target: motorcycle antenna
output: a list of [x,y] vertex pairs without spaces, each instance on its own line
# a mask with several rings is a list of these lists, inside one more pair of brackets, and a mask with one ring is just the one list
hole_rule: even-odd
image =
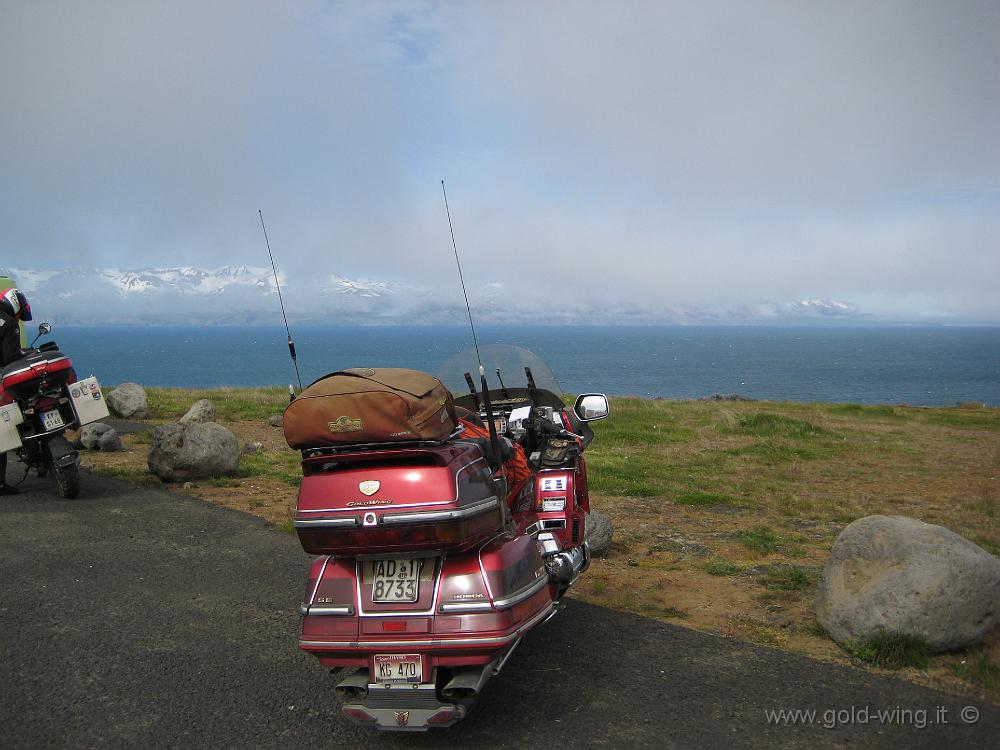
[[479,349],[470,306],[459,257],[444,180],[441,183],[453,248],[462,286],[479,367],[483,401],[487,414],[487,424],[490,436],[491,455],[488,460],[495,470],[501,466],[501,451],[486,376]]
[[[302,383],[297,362],[295,346],[291,336],[284,305],[277,273],[264,222],[261,209],[258,211],[274,277],[287,336],[287,342],[290,355],[296,375],[300,392],[303,390]],[[294,400],[294,393],[291,393],[291,398]],[[291,386],[288,387],[291,392]]]
[[466,304],[470,326],[480,368],[481,375],[484,371],[480,354],[470,306],[461,265],[450,212],[444,180],[441,183],[454,253]]

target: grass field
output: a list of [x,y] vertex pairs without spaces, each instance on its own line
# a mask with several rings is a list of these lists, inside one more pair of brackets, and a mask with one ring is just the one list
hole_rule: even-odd
[[[873,643],[848,654],[830,640],[814,620],[811,604],[819,574],[837,535],[851,521],[870,514],[905,515],[940,524],[1000,555],[1000,410],[973,405],[951,408],[712,401],[680,401],[616,398],[611,419],[594,424],[595,439],[587,455],[593,507],[613,518],[616,540],[607,558],[597,560],[571,594],[575,597],[715,633],[837,661],[899,668],[900,675],[948,689],[970,692],[1000,703],[1000,634],[994,632],[984,645],[963,653],[921,658],[918,645]],[[267,416],[281,412],[288,399],[283,389],[231,389],[208,391],[149,389],[154,421],[178,419],[196,398],[211,398],[224,422],[243,440],[264,443],[262,452],[244,457],[240,476],[197,483],[183,491],[266,518],[280,528],[289,529],[298,476],[297,453],[285,447],[280,430],[266,426]],[[127,436],[125,454],[89,454],[84,461],[95,470],[142,482],[157,482],[146,472],[144,437]],[[884,654],[907,654],[895,661]]]

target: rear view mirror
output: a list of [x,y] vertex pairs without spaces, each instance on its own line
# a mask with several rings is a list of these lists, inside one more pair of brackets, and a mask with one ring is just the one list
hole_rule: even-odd
[[610,413],[610,409],[608,400],[606,396],[602,394],[582,394],[577,399],[574,406],[574,411],[576,415],[581,421],[586,422],[599,420],[608,417]]
[[52,329],[51,323],[44,322],[39,325],[38,331],[40,336],[46,335],[50,333]]

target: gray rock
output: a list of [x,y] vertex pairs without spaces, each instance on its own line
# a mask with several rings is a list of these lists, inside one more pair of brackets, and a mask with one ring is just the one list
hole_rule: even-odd
[[900,516],[889,517],[876,515],[853,521],[837,538],[821,578],[815,602],[817,621],[836,641],[848,647],[883,630],[922,637],[934,651],[946,651],[975,644],[1000,621],[1000,560],[966,539],[943,527]]
[[111,410],[120,417],[127,419],[141,419],[151,417],[145,390],[137,383],[125,383],[110,391],[107,395],[107,403]]
[[279,415],[273,415],[269,417],[268,422],[269,426],[281,428],[283,425],[283,415],[277,414]]
[[248,455],[260,453],[263,449],[263,443],[259,442],[248,442],[243,445],[242,453]]
[[182,424],[213,422],[217,420],[217,412],[213,404],[207,399],[201,399],[195,402],[185,415],[178,420]]
[[122,442],[120,436],[113,428],[110,428],[101,435],[98,441],[98,449],[102,452],[113,452],[122,450]]
[[585,540],[589,543],[592,556],[604,556],[611,546],[614,528],[611,519],[605,515],[591,509],[585,521]]
[[100,422],[95,422],[83,426],[80,430],[79,440],[82,447],[88,450],[99,450],[99,442],[102,435],[109,431],[115,432],[110,426]]
[[109,425],[99,422],[95,422],[83,426],[80,431],[79,442],[81,447],[89,450],[107,452],[118,451],[122,449],[121,439],[116,430]]
[[148,460],[148,466],[151,472],[166,482],[180,482],[231,474],[238,468],[241,448],[234,434],[223,426],[210,422],[206,423],[160,425],[153,430]]

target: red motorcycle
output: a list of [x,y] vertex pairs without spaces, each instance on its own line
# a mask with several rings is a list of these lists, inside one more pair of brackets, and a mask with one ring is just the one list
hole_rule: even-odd
[[[442,438],[353,443],[344,436],[354,429],[360,437],[370,413],[342,414],[325,425],[337,443],[303,449],[303,476],[294,524],[305,552],[317,555],[309,571],[299,646],[326,667],[354,669],[337,687],[346,717],[381,729],[419,731],[452,725],[465,717],[490,679],[499,673],[524,636],[556,614],[560,598],[589,566],[589,548],[583,536],[589,505],[584,451],[594,436],[586,423],[609,416],[608,400],[602,394],[581,394],[572,410],[565,408],[558,384],[548,367],[532,353],[515,347],[495,346],[452,358],[439,376],[457,407],[458,418],[452,426],[447,405],[438,407],[449,430]],[[290,411],[317,408],[308,399],[312,385],[286,411],[286,439]],[[479,371],[481,387],[475,388],[472,373]]]
[[51,324],[41,323],[38,335],[28,349],[22,351],[22,357],[3,368],[0,374],[0,452],[14,451],[27,469],[34,468],[40,478],[52,473],[64,498],[76,498],[79,492],[79,455],[63,434],[67,431],[109,415],[97,378],[91,377],[79,382],[70,357],[59,350],[55,342],[47,342],[36,348],[37,339],[51,332]]

